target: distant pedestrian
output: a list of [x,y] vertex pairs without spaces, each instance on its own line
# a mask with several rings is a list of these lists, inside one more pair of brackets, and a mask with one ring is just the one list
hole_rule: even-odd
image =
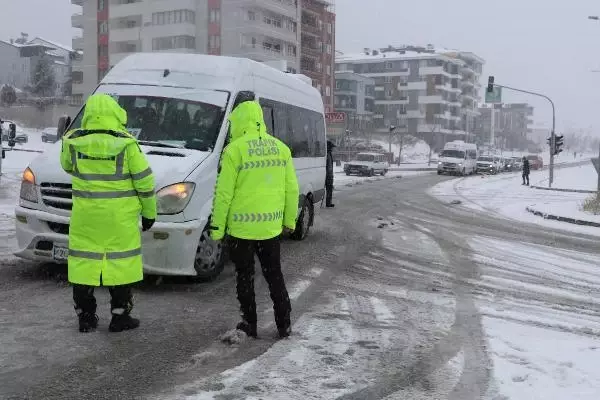
[[140,321],[130,316],[133,306],[132,284],[143,280],[143,268],[140,230],[139,225],[140,213],[144,232],[151,228],[157,216],[155,181],[147,160],[134,137],[126,131],[127,114],[111,96],[103,94],[91,95],[86,104],[81,129],[72,130],[64,136],[60,158],[62,168],[72,176],[72,194],[73,202],[69,233],[68,279],[73,285],[73,294],[75,309],[79,319],[79,332],[89,332],[95,330],[98,324],[94,288],[102,285],[110,287],[112,319],[108,328],[112,333],[138,328]]
[[326,195],[326,207],[331,208],[336,207],[332,202],[333,191],[334,187],[334,171],[332,151],[335,146],[331,141],[327,141],[327,148],[326,171],[326,179],[325,183]]
[[529,160],[525,157],[523,157],[523,168],[522,172],[523,184],[529,186],[530,182],[529,181],[530,169],[530,165]]
[[[257,337],[257,315],[254,286],[255,267],[254,258],[256,253],[261,264],[263,275],[268,285],[274,309],[276,326],[281,339],[291,334],[291,304],[282,273],[280,257],[280,236],[283,231],[294,232],[298,210],[299,188],[290,150],[284,143],[268,134],[260,104],[249,97],[234,108],[229,118],[231,141],[223,152],[214,197],[211,227],[212,240],[222,240],[228,234],[230,256],[235,266],[238,298],[243,319],[236,328],[251,337]],[[253,167],[241,168],[249,165]]]

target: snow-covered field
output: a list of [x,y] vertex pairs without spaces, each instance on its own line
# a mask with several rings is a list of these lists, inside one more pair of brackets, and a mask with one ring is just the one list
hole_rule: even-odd
[[[597,190],[598,176],[592,163],[565,169],[559,169],[555,170],[553,188],[583,190],[589,190],[593,191]],[[532,180],[531,183],[540,186],[547,187],[548,183],[548,178],[546,175],[542,180],[536,181]]]

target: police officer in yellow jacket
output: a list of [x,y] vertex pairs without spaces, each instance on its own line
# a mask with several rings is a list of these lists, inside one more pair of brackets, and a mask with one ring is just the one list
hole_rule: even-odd
[[261,107],[256,101],[245,101],[236,106],[230,116],[230,142],[222,154],[221,167],[217,181],[212,214],[212,239],[221,240],[226,233],[230,239],[230,255],[236,269],[237,283],[237,293],[243,319],[236,327],[251,337],[257,337],[257,317],[254,287],[254,254],[258,256],[274,305],[275,320],[280,337],[288,337],[291,331],[290,315],[291,305],[281,269],[280,256],[280,237],[283,229],[294,232],[298,210],[299,188],[289,148],[281,141],[267,134]]
[[130,285],[143,279],[143,270],[139,219],[141,213],[143,230],[151,229],[157,214],[154,177],[145,156],[134,138],[125,130],[127,114],[112,97],[104,94],[97,94],[90,97],[86,103],[81,129],[69,131],[63,138],[60,161],[64,170],[72,176],[72,194],[73,202],[69,233],[68,277],[73,286],[73,296],[78,317],[80,333],[94,330],[98,324],[94,287],[102,285],[110,287],[112,319],[109,326],[110,332],[118,332],[139,327],[139,320],[129,316],[134,304]]

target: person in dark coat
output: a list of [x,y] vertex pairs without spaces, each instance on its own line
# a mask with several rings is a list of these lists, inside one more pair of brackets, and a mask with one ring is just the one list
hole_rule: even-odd
[[529,160],[525,157],[523,157],[523,168],[522,173],[523,185],[525,185],[529,186],[530,165]]
[[333,160],[332,151],[335,146],[331,141],[327,141],[327,148],[326,171],[326,179],[325,183],[326,195],[326,207],[331,208],[335,206],[332,202],[333,191],[334,183],[334,177]]

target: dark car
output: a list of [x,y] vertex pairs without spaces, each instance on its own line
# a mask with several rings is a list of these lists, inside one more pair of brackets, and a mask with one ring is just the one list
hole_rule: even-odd
[[543,161],[541,157],[537,155],[528,155],[527,158],[529,161],[531,170],[538,170],[543,168]]

